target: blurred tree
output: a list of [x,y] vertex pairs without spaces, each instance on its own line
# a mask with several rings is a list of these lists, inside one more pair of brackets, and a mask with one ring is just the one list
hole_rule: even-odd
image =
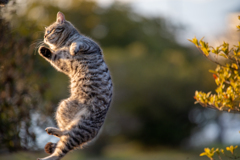
[[[117,2],[106,8],[99,7],[95,1],[80,1],[76,0],[68,1],[37,1],[34,0],[26,2],[25,8],[18,8],[17,13],[11,17],[11,24],[14,24],[14,29],[16,33],[28,41],[20,46],[24,48],[29,46],[32,40],[44,36],[37,32],[54,21],[57,12],[60,10],[65,14],[66,19],[75,25],[82,33],[90,36],[101,44],[106,60],[109,65],[113,77],[115,90],[113,103],[107,118],[112,120],[107,122],[104,129],[98,141],[97,150],[110,141],[127,140],[133,140],[149,146],[152,145],[177,145],[181,143],[183,139],[189,137],[191,130],[195,125],[189,121],[188,114],[192,107],[193,102],[189,97],[194,92],[194,88],[199,87],[204,89],[211,88],[212,84],[203,82],[202,83],[201,78],[208,79],[204,72],[204,68],[209,68],[211,64],[203,63],[203,59],[196,55],[191,55],[192,51],[190,48],[181,46],[176,42],[175,37],[177,26],[172,26],[163,18],[155,17],[149,18],[134,12],[131,7]],[[14,62],[28,67],[19,67],[18,73],[29,78],[34,83],[35,79],[39,87],[43,85],[46,79],[39,82],[39,79],[30,78],[40,76],[47,77],[47,82],[52,85],[45,87],[46,91],[40,93],[43,97],[45,101],[50,101],[55,104],[62,98],[67,96],[67,77],[60,73],[58,73],[47,63],[38,58],[34,63],[34,68],[27,63],[21,64],[22,61],[17,59],[4,51],[1,58],[2,61],[6,60],[6,55],[10,55],[6,63]],[[55,109],[44,106],[41,110],[51,115]],[[12,37],[12,41],[19,45],[19,39]],[[28,50],[26,56],[32,57],[32,50]],[[11,46],[7,49],[15,56]],[[30,85],[23,85],[29,89],[35,89]],[[10,113],[15,109],[6,108]],[[16,36],[11,33],[4,36]],[[29,72],[26,71],[21,68],[28,68]],[[19,52],[23,49],[17,49]],[[11,118],[5,118],[7,121]],[[27,110],[31,111],[32,107]],[[4,122],[3,126],[8,123]]]
[[0,6],[4,6],[5,5],[10,1],[6,0],[0,0]]
[[[35,57],[33,54],[34,47],[29,47],[34,37],[29,35],[30,36],[21,37],[17,32],[12,32],[10,27],[10,23],[1,16],[3,12],[2,9],[4,9],[4,12],[9,12],[8,8],[0,8],[0,52],[1,50],[0,59],[0,150],[4,150],[13,151],[21,149],[30,149],[36,148],[35,142],[36,138],[34,131],[34,124],[33,115],[38,113],[39,105],[43,111],[45,109],[41,105],[43,104],[42,95],[45,91],[46,85],[43,81],[41,83],[42,78],[34,66],[35,61]],[[35,122],[37,122],[37,118],[35,116]]]

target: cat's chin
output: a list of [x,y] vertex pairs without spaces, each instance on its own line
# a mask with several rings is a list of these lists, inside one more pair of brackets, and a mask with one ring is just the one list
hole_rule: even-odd
[[44,38],[44,43],[48,46],[50,46],[48,47],[52,50],[56,50],[57,47],[54,45],[50,43],[45,39]]
[[44,44],[48,45],[51,50],[53,50],[53,51],[57,49],[57,47],[55,45],[47,43]]

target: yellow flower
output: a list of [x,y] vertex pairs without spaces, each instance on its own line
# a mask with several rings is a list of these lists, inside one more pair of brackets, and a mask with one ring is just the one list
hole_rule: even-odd
[[224,155],[224,150],[222,149],[219,151],[222,152]]
[[234,151],[238,146],[233,147],[232,144],[230,147],[226,147],[226,151],[227,150],[231,152],[233,154]]
[[208,148],[204,148],[204,151],[206,152],[201,153],[200,156],[206,156],[210,158],[210,160],[213,156],[215,152],[214,148],[211,149],[211,150]]
[[220,152],[219,148],[218,147],[215,151],[219,156]]

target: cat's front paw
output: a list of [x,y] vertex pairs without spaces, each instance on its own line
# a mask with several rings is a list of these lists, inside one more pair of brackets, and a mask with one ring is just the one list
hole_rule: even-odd
[[41,46],[38,51],[39,54],[47,58],[51,58],[52,52],[47,48],[43,46]]
[[73,56],[77,54],[79,52],[80,52],[81,49],[83,45],[81,42],[73,42],[70,47],[70,54]]

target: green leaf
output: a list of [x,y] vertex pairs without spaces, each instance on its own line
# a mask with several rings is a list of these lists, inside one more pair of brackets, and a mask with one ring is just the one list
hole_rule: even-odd
[[213,70],[209,70],[210,73],[215,73],[216,75],[217,72]]
[[218,55],[225,57],[227,60],[228,58],[229,57],[225,54],[221,53]]

